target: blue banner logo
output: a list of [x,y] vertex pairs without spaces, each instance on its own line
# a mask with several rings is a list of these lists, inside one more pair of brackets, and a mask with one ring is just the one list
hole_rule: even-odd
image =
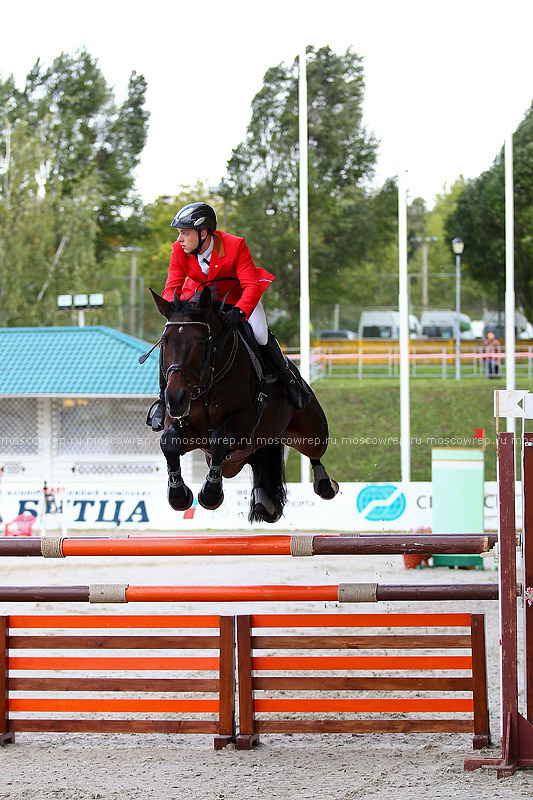
[[403,513],[406,507],[406,501],[404,493],[396,486],[388,484],[381,485],[370,485],[361,490],[357,498],[357,509],[367,520],[374,521],[390,521],[398,519]]

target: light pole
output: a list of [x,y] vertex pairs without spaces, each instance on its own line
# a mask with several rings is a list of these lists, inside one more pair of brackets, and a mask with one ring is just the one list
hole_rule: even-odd
[[135,320],[136,304],[136,292],[137,270],[137,262],[136,258],[137,254],[143,250],[139,247],[132,246],[128,247],[120,247],[120,252],[131,252],[130,283],[129,321],[129,332],[131,336],[135,336],[136,332]]
[[461,258],[464,248],[464,243],[461,239],[456,237],[452,242],[452,248],[456,258],[456,323],[455,340],[456,338],[455,366],[456,380],[460,380],[461,376],[461,352],[460,337],[461,333],[460,324],[460,314],[461,302],[460,298],[461,282],[460,274],[461,262]]

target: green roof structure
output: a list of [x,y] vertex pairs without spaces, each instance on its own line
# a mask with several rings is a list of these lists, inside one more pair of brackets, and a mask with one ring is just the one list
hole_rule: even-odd
[[141,366],[137,359],[152,346],[141,340],[105,326],[90,326],[85,327],[50,327],[0,328],[0,396],[99,396],[155,396],[158,390],[158,348]]

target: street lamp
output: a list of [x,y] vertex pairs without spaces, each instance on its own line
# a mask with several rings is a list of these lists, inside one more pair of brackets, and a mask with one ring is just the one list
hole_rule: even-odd
[[456,237],[452,242],[452,249],[456,257],[456,329],[455,333],[456,343],[455,364],[456,380],[460,380],[461,376],[461,363],[460,359],[461,355],[460,337],[461,333],[460,324],[460,309],[461,305],[460,296],[460,290],[461,286],[460,279],[461,257],[464,249],[464,243],[461,239]]

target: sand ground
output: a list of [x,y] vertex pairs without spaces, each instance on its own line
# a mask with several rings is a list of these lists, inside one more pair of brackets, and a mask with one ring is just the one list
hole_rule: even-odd
[[[419,798],[498,799],[533,798],[533,770],[517,772],[512,778],[497,780],[494,770],[463,771],[463,759],[473,754],[469,734],[279,735],[262,736],[261,745],[253,752],[237,751],[232,746],[215,753],[210,736],[65,734],[17,734],[17,742],[0,750],[0,800],[152,800],[247,800],[257,796],[266,800],[353,800],[364,798],[375,800],[415,800]],[[292,559],[282,557],[149,559],[85,558],[58,560],[11,558],[2,559],[2,584],[29,585],[112,583],[183,585],[295,583],[310,584],[368,581],[387,583],[437,583],[498,581],[490,560],[483,571],[438,569],[406,570],[401,556],[354,556]],[[498,603],[478,601],[465,603],[382,603],[368,607],[358,607],[357,611],[483,611],[486,615],[487,657],[493,749],[488,754],[500,754],[499,690],[499,636]],[[163,613],[269,611],[335,611],[335,603],[296,603],[288,604],[210,604],[157,607],[150,603],[99,607],[100,613]],[[0,604],[0,613],[88,613],[88,606],[41,604]]]

